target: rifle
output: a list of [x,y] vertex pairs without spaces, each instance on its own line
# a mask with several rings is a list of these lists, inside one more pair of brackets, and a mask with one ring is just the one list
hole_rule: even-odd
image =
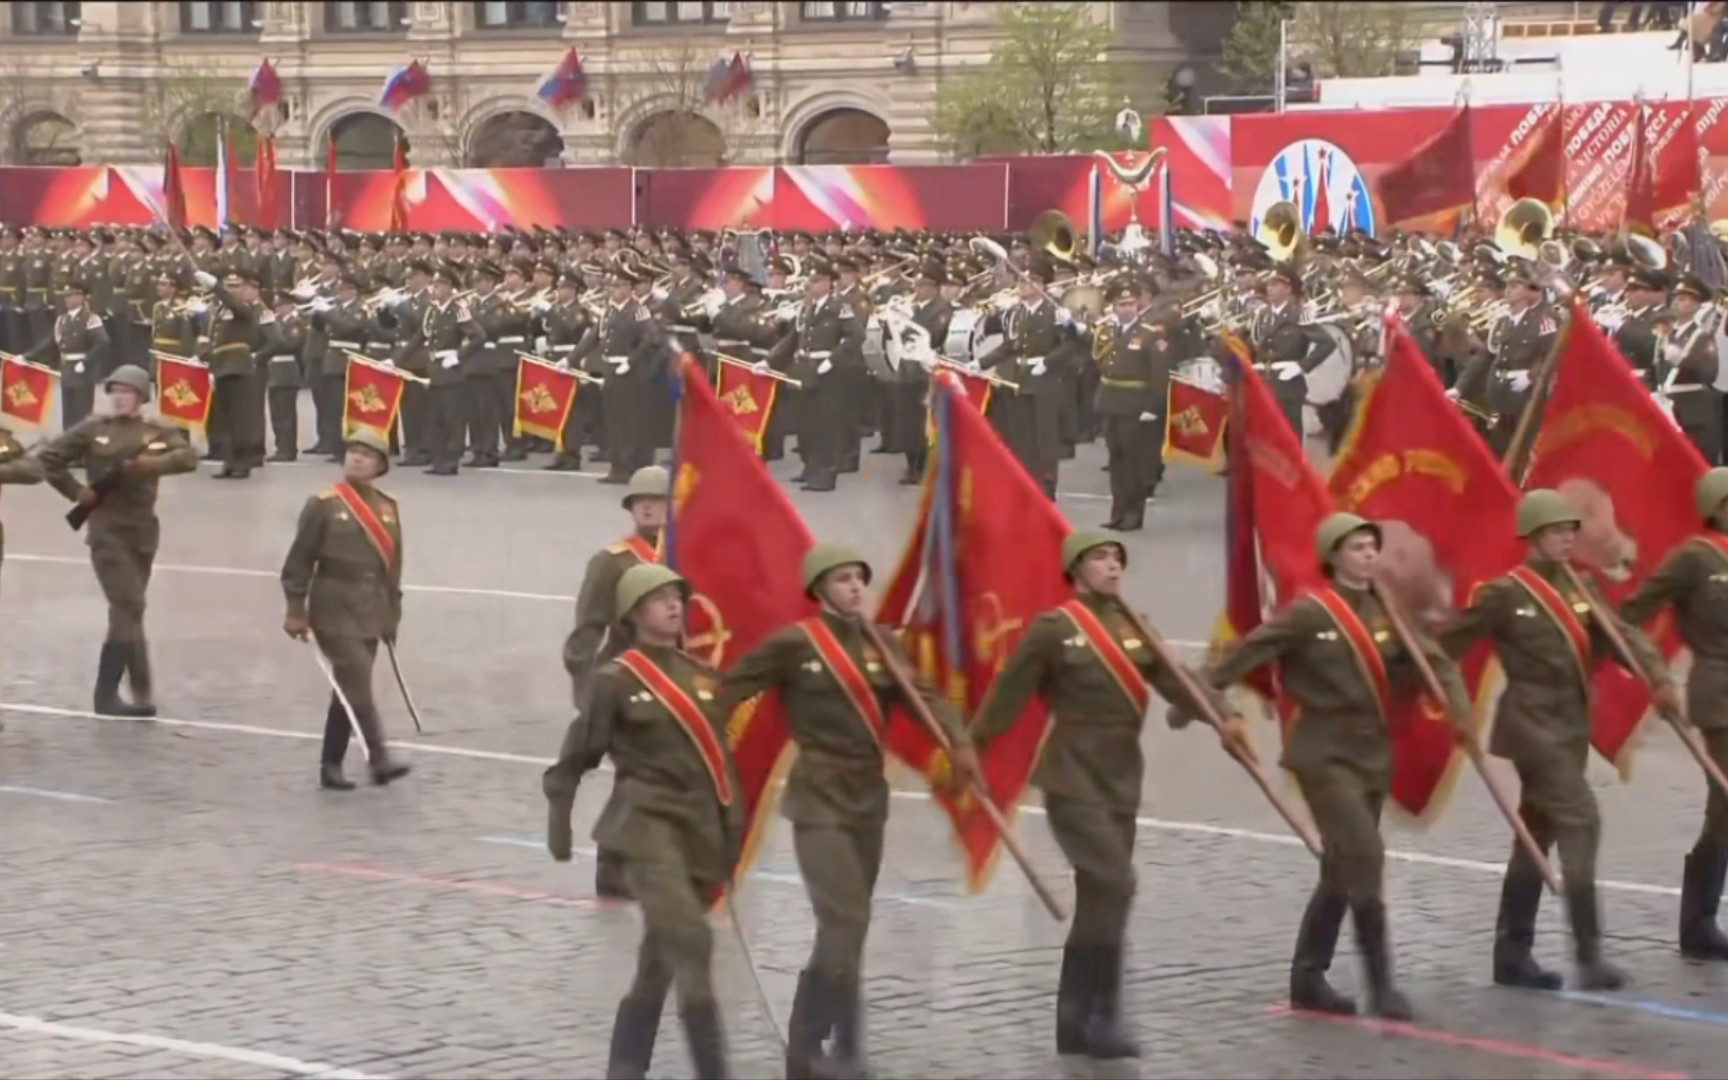
[[91,503],[77,503],[66,513],[65,518],[69,525],[75,532],[82,529],[94,511],[108,494],[120,487],[126,477],[128,465],[142,455],[145,451],[147,444],[141,443],[137,448],[119,458],[107,472],[87,485],[87,489],[95,493],[96,497]]

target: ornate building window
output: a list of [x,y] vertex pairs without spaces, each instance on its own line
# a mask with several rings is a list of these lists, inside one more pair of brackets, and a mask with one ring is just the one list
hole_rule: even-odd
[[80,22],[80,3],[74,2],[14,2],[9,5],[12,10],[11,28],[14,34],[33,36],[62,35],[76,35]]
[[883,20],[889,18],[893,4],[885,2],[860,2],[856,0],[825,0],[825,2],[805,2],[801,4],[801,19],[807,22],[864,21]]
[[251,0],[180,0],[180,31],[189,34],[213,34],[256,35],[261,27],[257,12],[257,4]]
[[320,5],[324,12],[324,30],[330,33],[386,33],[399,31],[405,28],[407,17],[407,3],[376,0],[353,2],[327,2]]
[[685,0],[638,0],[632,4],[632,21],[635,26],[657,26],[679,24],[719,24],[730,21],[733,5],[729,2],[689,2]]
[[479,0],[475,6],[475,28],[483,30],[549,29],[562,24],[563,4],[550,0]]

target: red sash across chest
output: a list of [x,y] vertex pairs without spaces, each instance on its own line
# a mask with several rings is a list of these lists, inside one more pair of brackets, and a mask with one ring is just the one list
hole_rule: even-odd
[[362,528],[384,562],[387,571],[395,568],[396,548],[394,539],[386,525],[352,485],[344,481],[336,484],[334,490]]
[[887,730],[887,722],[873,687],[832,631],[820,617],[803,620],[798,624],[819,657],[833,675],[879,745],[883,743]]
[[1390,679],[1384,658],[1369,628],[1346,600],[1333,589],[1316,590],[1311,595],[1326,611],[1352,649],[1359,668],[1376,695],[1383,716],[1390,716],[1391,694]]
[[677,720],[696,749],[710,775],[718,798],[722,805],[730,805],[733,798],[733,788],[723,746],[702,710],[690,696],[647,655],[636,649],[631,649],[618,656],[617,662],[634,676]]
[[1151,689],[1137,666],[1105,624],[1079,600],[1068,600],[1059,609],[1079,630],[1137,713],[1144,713],[1151,703]]
[[1546,612],[1563,633],[1579,666],[1580,676],[1588,681],[1591,664],[1592,651],[1590,634],[1562,593],[1529,566],[1519,566],[1510,571],[1509,576],[1526,590]]

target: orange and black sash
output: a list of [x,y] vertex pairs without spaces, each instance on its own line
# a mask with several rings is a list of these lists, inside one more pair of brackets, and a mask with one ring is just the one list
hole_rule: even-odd
[[828,626],[820,617],[802,620],[798,625],[809,640],[818,656],[822,660],[846,694],[879,746],[883,744],[887,728],[887,723],[874,689]]
[[344,481],[334,485],[334,491],[360,524],[371,542],[384,562],[387,572],[395,569],[396,545],[393,537],[383,522],[352,485]]
[[724,748],[705,715],[693,699],[650,658],[638,649],[629,649],[617,658],[617,662],[632,674],[673,716],[684,730],[701,757],[714,785],[717,796],[722,805],[730,806],[733,799],[733,787]]
[[1078,599],[1065,602],[1059,609],[1076,627],[1087,640],[1100,661],[1111,675],[1137,714],[1143,714],[1151,703],[1151,688],[1123,647],[1100,619]]
[[1348,602],[1333,589],[1320,589],[1311,594],[1329,616],[1352,647],[1358,668],[1374,692],[1383,717],[1391,717],[1391,684],[1385,661],[1369,629]]
[[1571,648],[1579,670],[1580,677],[1588,687],[1590,681],[1591,661],[1593,652],[1589,632],[1560,591],[1534,570],[1526,566],[1517,566],[1507,575],[1521,585],[1547,613],[1561,631]]

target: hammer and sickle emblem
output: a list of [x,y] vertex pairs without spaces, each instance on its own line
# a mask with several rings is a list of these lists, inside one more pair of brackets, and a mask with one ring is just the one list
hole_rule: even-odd
[[1022,619],[1006,617],[1000,598],[995,592],[985,592],[980,597],[981,613],[974,625],[974,650],[980,661],[990,665],[999,674],[1005,665],[1007,639],[1025,625]]
[[718,606],[704,594],[697,592],[691,596],[691,631],[685,642],[686,649],[712,667],[719,668],[723,664],[726,643],[734,636],[727,628]]

